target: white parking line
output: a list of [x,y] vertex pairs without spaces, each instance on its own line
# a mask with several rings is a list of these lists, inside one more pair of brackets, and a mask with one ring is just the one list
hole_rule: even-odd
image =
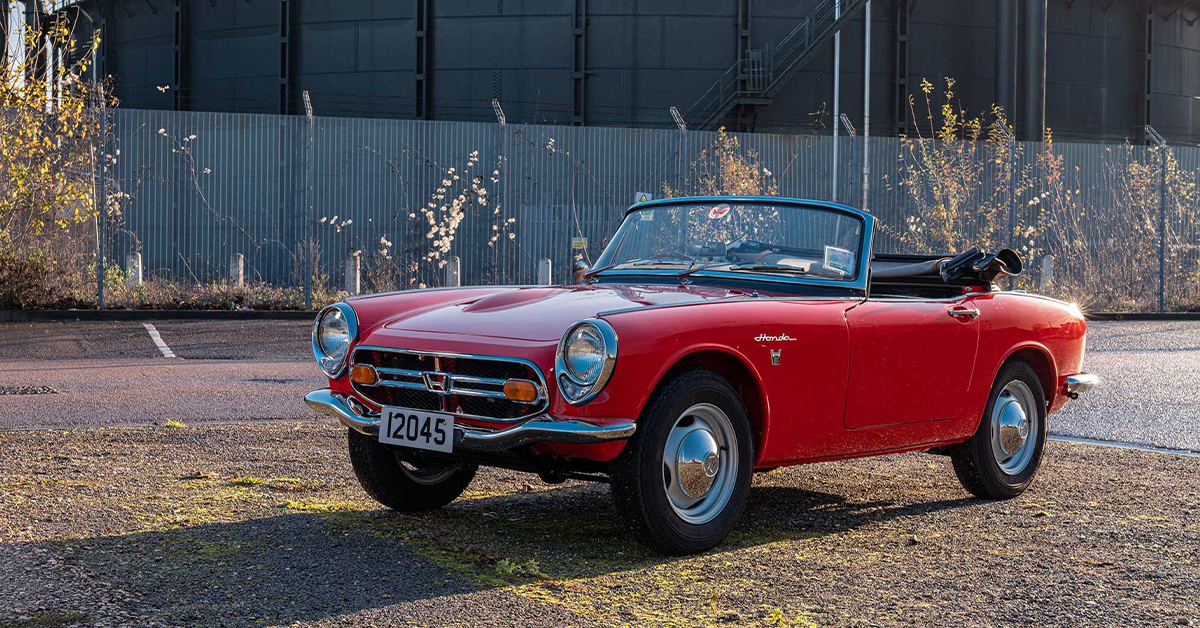
[[164,341],[159,333],[153,325],[149,323],[143,323],[150,337],[164,357],[169,358],[176,358],[176,356]]
[[1123,442],[1091,439],[1066,436],[1050,436],[1049,439],[1056,441],[1107,447],[1138,450],[1143,451],[1192,457],[1200,457],[1200,452],[1185,450],[1162,448]]

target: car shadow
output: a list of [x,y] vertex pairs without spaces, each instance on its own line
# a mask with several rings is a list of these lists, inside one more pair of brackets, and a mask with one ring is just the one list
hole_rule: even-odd
[[[633,542],[611,505],[606,485],[582,485],[461,500],[438,511],[410,514],[381,510],[331,508],[322,512],[286,510],[269,517],[107,537],[25,544],[28,550],[51,550],[97,574],[104,581],[140,597],[153,613],[169,623],[188,625],[284,624],[322,619],[407,602],[417,602],[489,588],[549,579],[572,580],[696,559],[661,555]],[[976,503],[968,498],[913,504],[886,502],[847,502],[842,496],[795,487],[755,486],[736,531],[708,557],[774,542],[815,538],[882,521],[917,516]]]

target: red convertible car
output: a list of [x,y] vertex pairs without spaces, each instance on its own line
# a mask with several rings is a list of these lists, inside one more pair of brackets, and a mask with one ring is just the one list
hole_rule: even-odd
[[655,200],[633,206],[592,270],[580,269],[578,286],[485,286],[424,290],[354,297],[321,310],[315,322],[312,347],[330,388],[311,392],[305,402],[349,426],[349,458],[366,493],[390,508],[408,511],[441,507],[461,495],[481,464],[538,473],[548,483],[575,477],[609,482],[618,511],[639,538],[670,553],[698,552],[714,547],[731,531],[746,501],[753,473],[796,464],[920,450],[948,455],[964,488],[983,499],[1011,498],[1030,487],[1042,458],[1048,415],[1098,382],[1081,370],[1087,324],[1077,307],[1051,298],[1000,289],[996,282],[1020,272],[1021,260],[1009,249],[990,254],[974,249],[947,256],[872,255],[873,216],[833,203],[766,197],[700,197]]

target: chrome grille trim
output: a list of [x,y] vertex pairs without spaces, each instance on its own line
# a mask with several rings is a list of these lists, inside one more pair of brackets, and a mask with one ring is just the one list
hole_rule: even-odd
[[[351,364],[359,364],[359,351],[368,351],[429,358],[462,359],[483,362],[501,362],[525,366],[537,377],[536,381],[521,377],[502,379],[458,374],[442,368],[439,361],[435,360],[436,367],[426,371],[386,367],[371,364],[380,377],[376,384],[369,386],[352,383],[354,390],[374,403],[388,406],[369,393],[380,386],[405,389],[439,395],[442,410],[462,418],[507,423],[514,423],[527,420],[545,412],[549,405],[545,378],[540,368],[529,360],[508,357],[442,352],[420,351],[365,345],[355,347],[350,360]],[[517,417],[499,417],[459,412],[447,407],[446,398],[452,395],[493,399],[524,406],[528,411]],[[501,389],[509,379],[531,382],[537,390],[537,398],[530,403],[507,399]],[[432,391],[426,386],[424,377],[426,373],[445,376],[448,382],[446,392]]]

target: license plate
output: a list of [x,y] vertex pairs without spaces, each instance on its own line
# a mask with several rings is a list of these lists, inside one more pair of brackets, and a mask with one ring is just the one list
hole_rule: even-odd
[[452,452],[454,433],[454,420],[452,415],[427,411],[385,406],[381,412],[381,421],[379,439],[382,443],[448,453]]

